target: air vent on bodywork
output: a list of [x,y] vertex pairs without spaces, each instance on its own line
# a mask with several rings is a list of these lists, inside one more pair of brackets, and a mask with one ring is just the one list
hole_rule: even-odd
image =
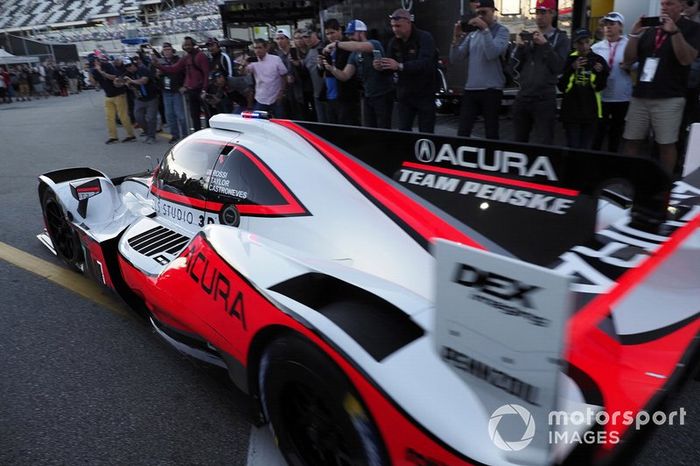
[[370,354],[375,360],[380,361],[423,335],[424,331],[403,311],[385,300],[361,288],[327,275],[318,273],[308,273],[271,286],[272,290],[289,297],[321,313],[341,328]]
[[128,244],[136,251],[149,257],[155,256],[156,254],[165,253],[176,255],[181,251],[188,242],[189,238],[183,235],[162,226],[158,226],[128,239]]

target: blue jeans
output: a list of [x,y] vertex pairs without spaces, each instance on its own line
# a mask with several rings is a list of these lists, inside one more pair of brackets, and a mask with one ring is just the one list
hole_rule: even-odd
[[174,139],[178,139],[182,137],[187,136],[188,132],[184,107],[183,96],[178,92],[173,93],[169,92],[162,92],[163,100],[166,120],[167,120],[169,127],[169,131]]
[[158,108],[158,101],[154,98],[148,101],[143,101],[136,99],[134,101],[134,112],[136,120],[144,130],[147,137],[154,138],[155,140],[157,126]]

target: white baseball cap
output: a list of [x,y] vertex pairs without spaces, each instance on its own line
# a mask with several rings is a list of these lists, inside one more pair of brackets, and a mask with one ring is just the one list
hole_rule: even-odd
[[604,21],[618,22],[622,25],[624,25],[624,17],[621,13],[617,12],[611,12],[601,19]]

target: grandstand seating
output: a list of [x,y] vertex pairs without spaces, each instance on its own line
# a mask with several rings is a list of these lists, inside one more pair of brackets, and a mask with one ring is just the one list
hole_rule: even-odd
[[[79,1],[57,0],[6,0],[0,2],[0,9],[2,13],[0,20],[0,30],[19,30],[44,29],[53,25],[58,25],[69,23],[88,22],[92,19],[113,17],[118,18],[123,10],[132,10],[137,9],[141,6],[142,0],[91,0]],[[173,20],[182,18],[197,19],[201,16],[218,15],[218,9],[216,0],[203,0],[189,3],[167,10],[161,15],[160,20]]]
[[[151,37],[184,33],[221,30],[221,23],[216,0],[202,0],[189,2],[171,9],[167,9],[156,16],[150,15],[150,24],[146,26],[131,22],[134,10],[139,10],[142,0],[88,0],[84,1],[50,0],[37,1],[33,0],[0,0],[0,9],[4,11],[0,21],[0,31],[18,29],[25,30],[38,40],[66,43],[109,40],[118,41],[128,36]],[[84,26],[68,29],[46,30],[53,25],[85,23],[94,18],[120,17],[123,10],[125,14],[121,21],[93,26]]]

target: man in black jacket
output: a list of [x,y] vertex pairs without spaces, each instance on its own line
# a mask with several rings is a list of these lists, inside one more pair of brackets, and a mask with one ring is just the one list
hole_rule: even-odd
[[536,19],[537,29],[531,33],[519,34],[516,39],[517,47],[511,59],[517,82],[520,88],[513,107],[513,122],[516,142],[531,142],[539,144],[552,144],[556,122],[556,86],[570,48],[570,41],[565,32],[552,26],[557,5],[555,0],[536,0]]
[[374,69],[394,71],[395,76],[397,95],[397,107],[400,130],[411,131],[415,117],[418,117],[419,132],[433,132],[435,125],[435,98],[437,67],[437,53],[434,39],[430,33],[418,29],[412,23],[412,15],[408,10],[399,9],[394,11],[390,17],[391,25],[394,36],[388,44],[387,57],[374,61]]
[[136,140],[134,132],[128,112],[128,106],[126,98],[126,89],[121,78],[122,73],[104,58],[95,61],[91,72],[93,77],[100,85],[105,94],[104,108],[109,138],[105,143],[110,144],[118,142],[116,120],[117,114],[128,136],[121,141],[128,142]]

